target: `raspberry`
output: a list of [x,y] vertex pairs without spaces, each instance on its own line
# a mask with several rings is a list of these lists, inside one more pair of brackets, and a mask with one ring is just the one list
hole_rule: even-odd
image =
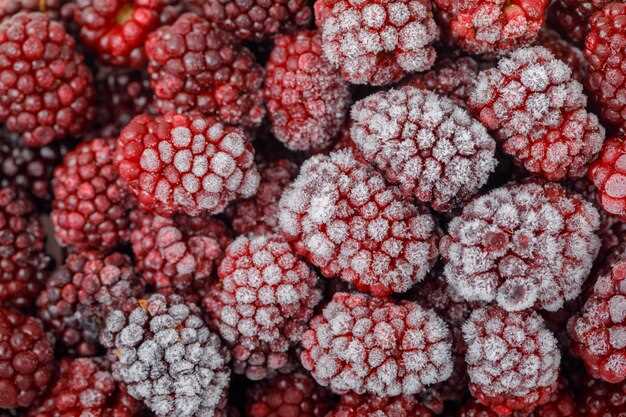
[[94,117],[94,108],[92,104],[94,96],[92,75],[81,54],[75,50],[75,43],[71,36],[66,33],[61,23],[49,20],[43,13],[19,13],[4,21],[0,28],[0,120],[8,130],[23,135],[23,142],[28,146],[39,147],[66,136],[79,134]]
[[600,241],[596,233],[599,225],[599,217],[593,205],[577,194],[569,192],[559,184],[531,182],[519,184],[510,183],[474,200],[465,206],[461,214],[448,224],[448,235],[442,238],[440,246],[441,253],[446,262],[444,274],[449,284],[466,300],[472,301],[495,302],[506,311],[519,311],[530,308],[538,308],[553,312],[560,309],[566,301],[574,299],[580,294],[582,285],[589,273],[600,246]]
[[55,169],[53,183],[54,198],[52,202],[53,208],[51,216],[55,227],[55,235],[60,244],[78,249],[87,247],[106,250],[128,240],[128,214],[133,204],[115,169],[113,161],[115,148],[115,139],[95,139],[83,143],[66,155],[62,164]]
[[589,30],[585,40],[585,47],[584,52],[589,64],[589,74],[586,80],[586,86],[591,96],[600,109],[600,115],[603,120],[611,125],[622,129],[626,129],[626,70],[622,64],[626,58],[626,30],[622,22],[626,17],[626,4],[618,2],[608,4],[589,19]]
[[562,38],[558,32],[545,28],[540,31],[538,39],[538,44],[546,48],[558,59],[566,63],[572,71],[572,75],[577,81],[582,82],[586,79],[588,70],[588,65],[585,57],[583,53],[579,48]]
[[109,64],[142,68],[146,61],[145,53],[143,47],[149,33],[159,25],[159,15],[164,2],[160,0],[132,0],[128,1],[116,0],[75,0],[74,20],[80,29],[80,37],[83,43],[96,51],[100,59]]
[[472,118],[466,111],[449,100],[436,94],[409,86],[377,93],[355,103],[351,110],[352,126],[350,132],[351,138],[363,157],[381,172],[390,183],[397,184],[407,198],[415,197],[419,202],[430,204],[435,210],[445,212],[454,208],[472,197],[485,183],[497,164],[495,157],[495,142],[480,123]]
[[284,239],[277,235],[260,235],[251,237],[241,236],[228,246],[218,271],[219,281],[208,293],[204,300],[204,307],[212,318],[211,323],[230,347],[234,362],[234,372],[244,374],[250,379],[256,380],[266,378],[272,371],[279,370],[288,364],[288,350],[300,340],[315,307],[321,299],[318,278],[314,271],[304,262],[298,259]]
[[177,215],[172,218],[166,218],[146,212],[135,211],[130,215],[134,225],[130,237],[137,268],[145,282],[160,292],[173,291],[182,295],[193,290],[197,291],[205,288],[223,255],[223,251],[231,241],[229,232],[221,221],[208,217],[190,217],[183,215]]
[[579,314],[571,319],[568,324],[568,328],[575,353],[582,358],[590,374],[596,378],[600,378],[612,383],[618,383],[626,380],[626,245],[622,244],[613,250],[597,279],[589,297]]
[[298,173],[298,165],[286,158],[270,162],[262,162],[258,167],[260,175],[260,181],[257,193],[251,198],[234,202],[226,212],[231,221],[232,228],[239,234],[253,233],[258,234],[270,233],[278,231],[278,202],[285,188],[291,183]]
[[545,20],[545,13],[549,3],[547,0],[514,1],[496,0],[433,0],[441,13],[441,20],[454,42],[465,51],[475,54],[502,54],[533,43]]
[[306,374],[298,372],[285,375],[279,375],[269,380],[260,382],[250,387],[246,393],[246,416],[251,417],[325,417],[331,406],[331,396],[325,389],[316,384],[314,380]]
[[399,81],[406,73],[425,71],[433,65],[437,54],[432,44],[438,39],[439,31],[434,20],[430,0],[402,0],[393,2],[389,0],[369,0],[365,1],[347,0],[318,0],[315,4],[322,2],[323,9],[320,29],[324,54],[330,64],[339,69],[346,80],[355,84],[384,85]]
[[10,304],[14,306],[23,307],[30,305],[39,291],[45,278],[50,261],[44,250],[45,239],[43,227],[34,208],[32,201],[21,192],[11,187],[2,187],[0,191],[0,305]]
[[624,417],[624,411],[626,408],[626,382],[618,384],[609,384],[602,381],[589,379],[586,384],[583,392],[582,401],[581,414],[585,417]]
[[274,46],[266,66],[265,97],[267,101],[268,114],[274,136],[290,150],[316,152],[329,147],[341,128],[350,105],[351,96],[347,84],[329,63],[323,58],[320,36],[314,31],[305,31],[292,35],[286,35],[275,37]]
[[145,49],[149,59],[148,70],[156,100],[156,106],[163,114],[174,111],[181,113],[196,110],[206,115],[217,115],[223,122],[250,127],[258,126],[265,115],[262,86],[264,77],[263,70],[255,61],[251,51],[235,44],[235,39],[229,34],[212,27],[209,22],[191,13],[185,13],[172,26],[163,26],[149,36]]
[[176,415],[180,417],[203,416],[213,416],[216,409],[223,408],[231,371],[228,367],[229,353],[222,347],[218,336],[210,332],[201,317],[201,313],[195,305],[184,303],[181,297],[174,295],[167,296],[156,294],[147,299],[139,300],[132,311],[114,310],[107,318],[100,340],[109,349],[115,359],[112,368],[115,379],[126,384],[130,396],[143,401],[158,416]]
[[604,144],[602,150],[598,159],[591,164],[588,174],[589,180],[594,184],[597,189],[597,201],[604,210],[610,214],[618,217],[622,220],[626,220],[626,188],[623,183],[626,179],[626,167],[623,166],[626,162],[626,145],[622,137],[608,139]]
[[45,333],[41,322],[37,319],[22,314],[14,310],[0,307],[0,408],[28,407],[34,402],[41,392],[45,390],[51,380],[54,369],[53,359],[54,353],[50,338]]
[[431,310],[425,310],[416,303],[404,302],[398,304],[360,294],[336,293],[322,312],[311,320],[309,328],[302,337],[302,347],[301,360],[304,367],[309,370],[320,385],[327,386],[335,393],[370,394],[380,396],[412,395],[422,391],[424,387],[447,379],[452,371],[450,334],[444,321]]
[[612,2],[612,0],[556,0],[551,4],[549,12],[549,19],[553,26],[562,34],[578,44],[583,44],[588,28],[587,24],[590,18],[594,13],[600,10],[606,5]]
[[473,311],[469,319],[463,326],[464,339],[467,345],[466,361],[472,395],[480,402],[488,406],[499,415],[506,415],[514,411],[529,413],[539,405],[546,403],[557,387],[557,380],[559,372],[560,354],[556,339],[546,327],[542,318],[535,312],[527,310],[522,312],[508,312],[496,306],[488,306]]
[[279,224],[282,234],[294,245],[295,251],[321,270],[322,275],[330,278],[338,277],[353,284],[358,290],[382,297],[394,292],[404,292],[423,278],[438,256],[437,248],[439,232],[434,218],[423,206],[416,206],[404,201],[396,188],[387,186],[382,176],[364,164],[356,160],[349,150],[339,150],[327,155],[314,156],[306,161],[301,168],[299,175],[283,194],[279,203]]
[[417,402],[413,396],[386,397],[364,396],[347,395],[342,396],[340,404],[325,417],[432,417],[433,415],[428,409]]
[[581,84],[573,78],[571,69],[563,62],[555,58],[551,52],[541,46],[516,50],[509,58],[500,59],[497,67],[481,72],[470,97],[468,106],[471,110],[487,128],[493,130],[505,153],[513,156],[516,162],[524,166],[528,171],[553,181],[569,177],[580,177],[586,174],[588,163],[594,159],[600,150],[604,137],[604,129],[598,122],[597,117],[585,110],[586,100]]
[[180,115],[170,114],[154,117],[145,114],[135,117],[122,131],[117,143],[116,164],[120,175],[137,199],[142,208],[168,216],[177,213],[183,213],[194,216],[202,214],[217,214],[223,211],[227,204],[237,198],[249,198],[257,191],[259,175],[254,162],[254,152],[248,135],[242,128],[226,126],[214,118],[201,116],[197,114]]

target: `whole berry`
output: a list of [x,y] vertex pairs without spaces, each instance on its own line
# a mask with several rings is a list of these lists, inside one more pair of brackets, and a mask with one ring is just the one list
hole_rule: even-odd
[[418,402],[414,396],[381,397],[371,396],[360,396],[348,394],[341,397],[341,402],[325,417],[432,417],[433,415],[429,410]]
[[219,281],[208,292],[204,300],[204,308],[212,319],[210,323],[230,347],[234,362],[234,372],[244,374],[250,379],[256,380],[264,378],[289,364],[289,350],[299,342],[308,322],[313,315],[313,310],[322,297],[317,275],[307,264],[298,258],[284,239],[278,235],[259,235],[250,237],[241,236],[228,246],[218,269]]
[[550,23],[562,34],[577,44],[583,44],[588,30],[588,24],[591,17],[594,13],[600,10],[606,5],[612,2],[612,0],[556,0],[550,5],[549,15]]
[[139,300],[133,309],[115,310],[107,317],[100,339],[103,345],[108,348],[115,360],[112,365],[113,375],[116,380],[125,384],[131,396],[142,401],[158,416],[176,415],[181,417],[202,416],[213,416],[216,410],[223,407],[230,378],[230,370],[227,365],[229,358],[228,352],[222,347],[219,337],[210,332],[202,318],[199,310],[195,305],[186,303],[177,295],[164,296],[158,293],[147,298]]
[[434,20],[430,0],[402,0],[393,2],[389,0],[368,0],[364,1],[346,0],[318,0],[316,4],[322,2],[325,9],[324,17],[320,21],[323,51],[326,58],[334,67],[339,69],[342,75],[347,81],[356,84],[384,85],[399,81],[406,73],[425,71],[433,65],[437,54],[432,44],[438,39],[439,31]]
[[162,26],[151,34],[146,43],[146,50],[149,60],[148,70],[155,96],[155,103],[161,113],[174,112],[184,113],[192,110],[219,117],[223,122],[250,127],[258,126],[266,113],[263,104],[263,68],[257,64],[251,52],[247,49],[238,45],[232,35],[215,28],[206,20],[192,13],[186,13],[170,26]]
[[585,384],[581,400],[581,414],[585,417],[623,417],[626,406],[626,382],[615,384],[610,384],[600,380],[588,379]]
[[437,258],[438,228],[432,215],[423,206],[415,206],[403,200],[399,190],[386,184],[382,176],[354,157],[351,151],[346,149],[310,158],[302,165],[299,176],[284,192],[279,203],[279,223],[282,234],[291,242],[298,254],[320,269],[323,275],[330,278],[337,277],[351,283],[360,291],[368,292],[377,296],[385,296],[395,292],[404,292],[424,277]]
[[351,99],[347,84],[336,70],[322,56],[321,37],[314,31],[304,31],[291,35],[283,35],[275,38],[273,48],[266,66],[265,95],[273,135],[288,148],[295,151],[317,152],[329,147],[337,135],[345,119]]
[[590,165],[588,176],[590,181],[594,184],[597,189],[596,197],[599,204],[603,209],[611,215],[616,216],[622,220],[626,219],[626,188],[624,184],[626,177],[626,145],[622,137],[617,137],[606,140],[603,146],[599,158]]
[[600,246],[600,241],[597,232],[599,221],[597,210],[581,196],[570,192],[556,183],[529,182],[525,183],[510,183],[474,200],[464,207],[462,213],[449,223],[447,235],[442,238],[440,246],[441,253],[446,262],[444,274],[449,284],[466,300],[473,301],[494,302],[507,311],[519,311],[535,307],[555,312],[567,301],[574,299],[580,294],[583,283],[589,273]]
[[495,142],[483,126],[469,115],[467,111],[446,98],[411,86],[405,86],[398,89],[380,92],[359,101],[352,106],[350,135],[361,156],[381,172],[389,183],[396,184],[407,198],[414,198],[419,202],[429,204],[437,211],[449,211],[472,197],[485,183],[497,164],[495,157]]
[[153,117],[146,114],[135,117],[122,131],[117,142],[115,162],[120,176],[137,199],[140,207],[168,216],[178,213],[192,215],[221,213],[230,202],[238,198],[249,198],[257,191],[259,175],[254,162],[254,153],[248,134],[241,128],[224,125],[213,117],[204,117],[196,113],[183,115],[170,114]]
[[339,394],[353,393],[358,394],[368,394],[385,397],[416,394],[427,386],[446,380],[452,372],[450,334],[444,321],[431,310],[425,310],[416,303],[408,302],[396,303],[356,293],[352,294],[339,292],[335,294],[329,304],[310,321],[308,330],[303,334],[301,360],[304,367],[309,370],[318,383]]
[[546,403],[557,388],[557,381],[559,374],[560,354],[556,339],[546,327],[542,318],[535,312],[528,310],[521,312],[508,312],[496,306],[489,306],[475,310],[463,327],[464,340],[467,346],[466,359],[472,395],[481,403],[488,406],[500,415],[506,415],[514,411],[530,413],[539,405]]
[[46,333],[40,320],[22,314],[15,310],[0,307],[0,408],[29,407],[47,387],[51,381],[54,370],[54,353],[51,341]]
[[531,47],[516,50],[509,57],[500,59],[497,67],[481,72],[470,96],[468,106],[473,114],[489,129],[493,131],[497,140],[501,142],[503,150],[530,172],[552,181],[560,180],[567,177],[580,177],[586,174],[588,164],[598,155],[604,139],[604,128],[599,124],[596,116],[586,111],[586,99],[580,83],[573,78],[571,69],[544,47]]
[[53,181],[52,221],[55,227],[55,236],[61,245],[76,248],[94,248],[105,251],[129,240],[129,227],[128,214],[133,205],[133,201],[120,178],[114,166],[115,140],[98,138],[82,143],[64,157],[63,163],[55,169]]
[[43,146],[69,135],[79,135],[94,117],[94,92],[92,74],[84,62],[83,56],[76,50],[73,38],[66,32],[61,23],[51,20],[43,14],[35,13],[21,13],[5,20],[0,26],[0,72],[2,76],[0,80],[0,120],[9,131],[21,134],[24,145],[36,147]]

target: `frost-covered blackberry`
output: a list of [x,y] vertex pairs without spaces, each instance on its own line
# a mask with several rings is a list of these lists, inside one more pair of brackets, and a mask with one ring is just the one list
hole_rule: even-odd
[[212,417],[223,407],[230,378],[230,371],[228,367],[229,355],[222,345],[218,336],[209,331],[197,307],[186,303],[177,295],[167,296],[156,294],[147,299],[139,300],[135,308],[129,311],[115,310],[107,317],[101,336],[101,343],[107,347],[115,360],[112,366],[114,378],[126,384],[130,396],[143,401],[157,416]]
[[593,205],[577,194],[568,192],[559,184],[530,182],[521,184],[510,183],[474,200],[465,206],[461,214],[450,222],[447,235],[442,238],[440,246],[441,253],[446,262],[444,274],[448,281],[462,297],[470,301],[495,302],[507,311],[518,311],[530,308],[539,308],[554,312],[562,307],[565,301],[572,300],[580,294],[582,285],[589,273],[600,246],[600,240],[596,233],[599,226],[599,215]]
[[486,182],[497,163],[495,156],[495,142],[483,126],[469,115],[467,111],[446,98],[433,93],[410,86],[376,93],[356,103],[351,110],[352,125],[350,135],[361,155],[382,173],[390,183],[397,184],[405,196],[429,204],[437,211],[448,211],[477,192]]

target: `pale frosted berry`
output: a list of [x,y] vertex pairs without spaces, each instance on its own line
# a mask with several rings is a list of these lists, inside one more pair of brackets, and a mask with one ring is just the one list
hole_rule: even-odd
[[470,301],[494,302],[507,311],[518,311],[530,308],[539,308],[554,312],[562,307],[565,301],[572,300],[580,294],[582,285],[590,271],[600,246],[597,230],[599,225],[599,216],[593,205],[577,194],[571,193],[558,184],[552,183],[529,182],[520,184],[510,183],[474,200],[465,206],[461,214],[450,222],[447,235],[441,239],[440,251],[446,262],[444,273],[447,280],[461,296]]
[[484,185],[497,164],[495,157],[495,142],[484,127],[462,108],[446,98],[433,93],[410,86],[376,93],[352,105],[350,135],[361,156],[379,170],[391,184],[397,184],[405,196],[430,205],[437,211],[449,211],[470,198]]
[[412,396],[383,397],[348,395],[343,395],[339,404],[325,417],[432,417],[433,415],[427,408],[422,405]]
[[599,158],[591,164],[588,175],[590,180],[597,189],[597,201],[604,210],[610,214],[618,217],[622,220],[626,220],[626,145],[622,137],[609,138],[603,145]]
[[209,291],[204,300],[204,307],[212,318],[212,324],[230,347],[234,362],[234,372],[243,374],[254,380],[265,378],[272,372],[285,367],[289,362],[289,349],[299,341],[308,321],[312,317],[314,308],[321,299],[321,292],[317,275],[307,264],[298,258],[284,239],[278,235],[259,235],[249,237],[241,236],[228,246],[218,271],[219,281]]
[[438,39],[439,31],[433,17],[431,2],[427,0],[368,0],[364,1],[348,0],[317,0],[324,2],[324,17],[321,21],[321,32],[324,55],[333,66],[339,69],[346,80],[356,84],[384,85],[398,81],[408,73],[428,70],[433,64],[437,54],[432,44]]
[[241,128],[224,125],[213,117],[204,117],[196,113],[181,115],[171,114],[153,117],[146,114],[135,117],[122,131],[118,139],[115,162],[120,175],[137,199],[142,208],[168,216],[178,212],[194,216],[202,214],[216,214],[222,212],[228,203],[237,198],[247,198],[253,196],[258,187],[259,175],[254,162],[254,153],[248,134]]
[[310,158],[302,166],[298,177],[283,194],[279,204],[279,223],[281,231],[294,246],[297,253],[319,268],[325,277],[338,277],[353,284],[359,290],[382,296],[395,292],[404,292],[422,279],[436,260],[439,234],[435,219],[424,207],[412,205],[403,199],[398,189],[388,186],[382,176],[363,163],[356,160],[351,151],[346,149]]
[[129,310],[114,310],[107,317],[100,339],[103,345],[107,347],[115,360],[112,365],[114,379],[126,384],[130,396],[142,401],[158,416],[198,417],[213,416],[216,410],[224,407],[226,391],[230,382],[229,354],[222,346],[218,336],[210,332],[202,318],[201,313],[195,305],[186,303],[177,295],[167,296],[156,294],[146,299],[139,300],[134,308]]
[[467,345],[466,359],[472,395],[480,402],[488,406],[499,414],[505,415],[515,411],[530,413],[538,406],[549,401],[550,397],[556,390],[561,355],[557,345],[557,340],[547,328],[542,318],[535,312],[528,310],[521,312],[508,312],[496,306],[487,306],[474,311],[463,327],[464,339]]
[[416,394],[427,386],[446,380],[452,372],[451,347],[451,337],[445,322],[431,310],[425,310],[416,303],[408,302],[395,303],[360,294],[336,293],[322,312],[311,320],[309,328],[302,337],[302,347],[301,360],[304,367],[309,370],[318,383],[340,394],[350,393],[375,395],[384,397]]
[[598,122],[597,117],[585,110],[587,100],[580,83],[573,78],[571,70],[567,64],[555,58],[550,51],[542,47],[531,47],[517,50],[508,57],[500,59],[497,67],[481,72],[470,96],[468,107],[485,126],[493,131],[497,140],[501,142],[503,151],[512,156],[530,172],[554,181],[569,177],[579,177],[585,175],[588,163],[594,159],[600,150],[604,137],[604,129]]

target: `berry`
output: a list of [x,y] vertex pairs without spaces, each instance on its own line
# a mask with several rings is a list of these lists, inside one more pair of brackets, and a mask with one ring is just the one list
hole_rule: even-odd
[[250,379],[255,380],[266,378],[273,371],[279,370],[289,364],[288,352],[300,339],[308,321],[313,315],[313,309],[321,299],[318,278],[314,271],[294,254],[286,241],[277,235],[260,235],[251,237],[241,236],[228,246],[218,269],[219,282],[209,290],[204,300],[204,308],[212,318],[211,323],[230,347],[234,362],[234,372],[244,374]]
[[83,43],[96,51],[100,59],[107,63],[120,66],[128,66],[140,68],[146,63],[145,53],[143,47],[149,33],[159,25],[159,15],[164,2],[160,0],[132,0],[128,1],[116,0],[75,0],[74,20],[80,29],[80,37]]
[[550,23],[562,34],[577,44],[583,44],[587,32],[589,19],[596,12],[600,10],[606,5],[612,2],[612,0],[555,0],[550,7],[549,14]]
[[598,122],[596,116],[585,111],[586,101],[581,84],[573,78],[571,69],[563,62],[555,58],[550,51],[542,47],[533,47],[516,50],[509,57],[500,59],[497,67],[481,72],[469,99],[468,107],[483,124],[494,132],[496,139],[502,143],[502,149],[530,172],[552,181],[560,180],[567,177],[580,177],[586,174],[588,163],[594,159],[600,150],[604,137],[604,129]]
[[41,321],[35,318],[24,315],[14,310],[0,307],[0,408],[29,407],[47,387],[52,377],[54,369],[54,354],[51,341],[44,331]]
[[626,129],[626,70],[622,64],[626,59],[626,30],[622,22],[626,17],[626,4],[618,2],[608,4],[589,19],[589,30],[585,40],[584,52],[589,64],[589,74],[586,80],[586,87],[594,101],[599,106],[601,118],[609,124],[622,129]]
[[433,415],[427,408],[422,405],[411,396],[386,397],[343,395],[340,404],[325,417],[432,417]]
[[279,200],[285,188],[294,180],[298,172],[298,165],[287,159],[281,159],[270,162],[263,162],[258,165],[260,176],[260,181],[257,193],[251,198],[234,202],[226,212],[236,233],[241,234],[251,233],[258,234],[278,232],[278,206]]
[[388,0],[318,0],[315,4],[322,2],[324,10],[319,19],[324,54],[330,64],[339,69],[343,77],[351,83],[358,84],[384,85],[399,81],[406,73],[425,71],[433,65],[437,54],[432,44],[438,39],[439,31],[434,20],[430,0],[403,0],[392,2]]
[[545,13],[549,3],[547,0],[514,1],[496,0],[433,0],[439,9],[442,23],[455,43],[461,48],[467,52],[475,54],[502,54],[533,43],[545,20]]
[[388,182],[396,184],[407,198],[416,198],[419,202],[429,204],[437,211],[449,211],[472,197],[485,183],[497,164],[495,157],[495,142],[480,123],[471,117],[466,111],[449,100],[436,94],[408,86],[399,89],[379,92],[355,103],[351,110],[352,125],[350,135],[360,154],[383,174]]
[[481,403],[488,406],[499,415],[506,415],[514,411],[529,413],[539,405],[546,403],[557,388],[557,379],[559,374],[560,354],[556,339],[546,327],[542,318],[535,312],[528,310],[521,312],[508,312],[496,306],[488,306],[473,311],[469,319],[463,326],[464,339],[467,345],[466,361],[472,395]]
[[593,205],[577,194],[571,193],[556,183],[529,182],[520,184],[510,183],[474,200],[464,207],[463,212],[448,224],[448,234],[441,239],[440,252],[446,261],[444,274],[449,284],[466,300],[473,301],[494,302],[507,311],[519,311],[531,308],[538,308],[553,311],[560,309],[566,301],[574,299],[580,294],[583,282],[589,273],[600,246],[600,240],[596,233],[599,225],[599,216]]
[[67,6],[68,0],[2,0],[0,3],[0,21],[2,21],[21,12],[39,12],[44,13],[52,19],[58,20],[60,17],[64,16],[62,9]]
[[304,31],[296,34],[279,36],[274,39],[274,46],[266,66],[265,97],[267,101],[268,114],[274,136],[288,148],[295,151],[317,152],[329,147],[337,135],[347,114],[351,99],[347,84],[329,63],[323,58],[320,36],[314,31]]
[[[516,412],[510,415],[513,417],[582,417],[583,415],[579,414],[578,406],[570,393],[565,389],[559,389],[559,391],[553,393],[548,402],[537,407],[533,412],[529,414],[521,412]],[[463,405],[458,417],[498,417],[498,414],[487,407],[479,403],[472,399]],[[590,417],[585,414],[584,417]]]
[[257,191],[259,175],[254,162],[254,152],[248,135],[243,129],[224,125],[214,118],[201,116],[197,114],[178,115],[170,113],[164,116],[153,117],[145,114],[135,117],[122,131],[118,139],[115,162],[120,176],[127,184],[142,208],[168,216],[178,212],[194,216],[202,214],[217,214],[222,212],[228,203],[237,198],[249,198]]
[[614,216],[618,217],[622,220],[626,220],[626,188],[623,183],[626,179],[626,168],[624,165],[626,162],[626,145],[622,137],[617,138],[610,138],[604,144],[602,150],[598,159],[590,165],[588,176],[597,189],[597,200],[599,204],[605,211]]
[[203,416],[213,416],[216,409],[224,407],[225,397],[230,378],[230,371],[228,367],[229,353],[222,347],[218,336],[210,332],[203,320],[200,311],[195,305],[186,303],[177,295],[166,296],[155,294],[146,299],[139,300],[132,311],[115,310],[109,314],[100,338],[102,344],[108,348],[115,360],[112,365],[115,380],[125,383],[131,396],[142,401],[158,416],[176,415],[180,417]]
[[431,310],[425,310],[416,303],[404,302],[397,304],[357,293],[353,294],[339,292],[335,294],[329,304],[309,324],[309,328],[302,337],[302,347],[301,360],[304,367],[311,372],[318,383],[339,394],[351,393],[384,396],[411,395],[422,391],[424,387],[447,379],[452,371],[450,334],[444,321]]
[[626,381],[619,384],[609,384],[605,382],[597,380],[589,379],[585,385],[581,402],[581,414],[585,417],[624,417],[626,408]]
[[207,115],[214,115],[220,118],[223,122],[250,127],[258,126],[265,115],[262,86],[264,77],[263,69],[255,62],[254,57],[248,49],[238,46],[232,35],[214,28],[209,22],[198,16],[191,13],[186,13],[170,26],[162,26],[150,35],[146,44],[146,50],[149,60],[148,70],[158,109],[163,114],[175,111],[181,113],[195,110]]
[[10,304],[14,306],[23,307],[30,305],[38,293],[47,274],[50,258],[45,254],[44,247],[45,241],[44,230],[33,205],[32,201],[21,192],[11,187],[2,187],[0,191],[0,305]]
[[43,146],[69,135],[75,135],[81,133],[94,116],[93,98],[94,94],[92,75],[81,54],[75,50],[75,43],[71,36],[66,33],[61,23],[49,20],[43,13],[21,13],[5,20],[0,27],[0,71],[2,75],[0,82],[0,122],[4,123],[7,130],[21,134],[25,145],[35,147]]
[[588,70],[588,65],[585,57],[582,51],[576,46],[563,39],[559,33],[553,30],[545,28],[540,31],[538,39],[538,44],[546,48],[558,59],[566,63],[572,71],[572,76],[581,83],[586,79]]
[[63,163],[55,169],[53,183],[54,198],[52,202],[53,208],[51,216],[55,227],[55,235],[60,244],[78,249],[85,248],[109,249],[128,240],[129,227],[128,214],[134,204],[114,167],[115,140],[98,138],[82,143],[64,157]]

